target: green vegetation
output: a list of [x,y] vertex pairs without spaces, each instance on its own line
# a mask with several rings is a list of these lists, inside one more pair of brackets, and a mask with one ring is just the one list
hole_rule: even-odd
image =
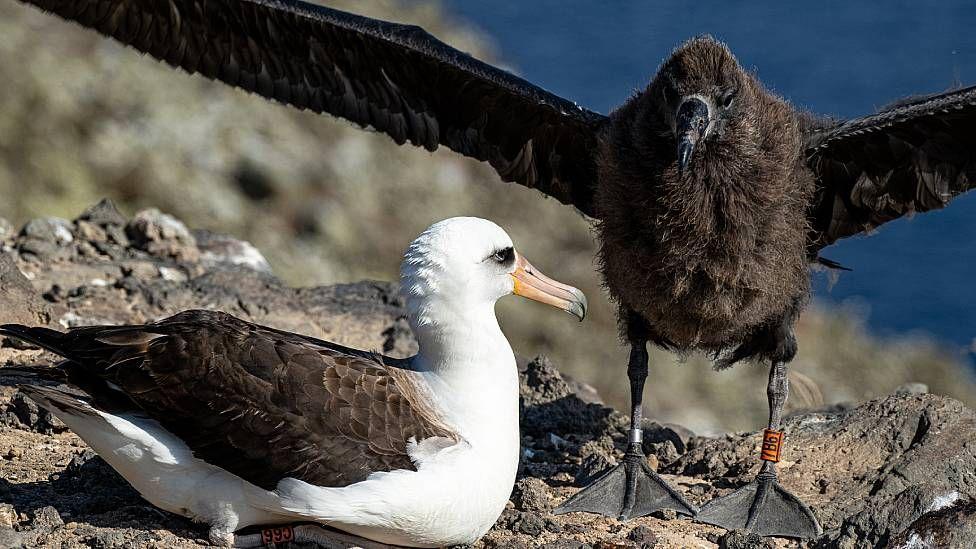
[[[625,351],[616,340],[615,310],[602,291],[593,261],[595,246],[587,221],[571,210],[517,185],[499,183],[491,168],[444,151],[433,153],[396,145],[383,136],[361,131],[344,122],[296,111],[197,77],[187,76],[87,32],[20,4],[0,3],[0,181],[0,215],[18,223],[35,216],[71,216],[106,195],[128,212],[151,205],[179,216],[192,227],[213,229],[250,240],[265,253],[280,276],[295,285],[323,284],[367,278],[395,279],[402,249],[418,232],[436,220],[461,214],[492,218],[510,232],[521,251],[546,273],[579,286],[591,297],[591,315],[584,323],[533,304],[504,301],[498,314],[519,354],[547,353],[565,370],[596,386],[611,404],[626,405]],[[795,385],[793,404],[817,402],[819,393],[828,404],[883,394],[908,381],[926,382],[932,389],[976,405],[976,385],[955,356],[924,340],[880,342],[868,336],[856,316],[836,311],[811,310],[801,322],[796,370],[809,380]],[[649,415],[706,430],[758,428],[765,416],[765,368],[744,364],[731,371],[712,373],[703,357],[691,357],[681,365],[671,354],[653,354]],[[421,25],[453,45],[487,59],[494,58],[486,41],[471,29],[445,18],[436,5],[409,4],[409,10],[391,0],[363,3],[336,0],[329,5]]]

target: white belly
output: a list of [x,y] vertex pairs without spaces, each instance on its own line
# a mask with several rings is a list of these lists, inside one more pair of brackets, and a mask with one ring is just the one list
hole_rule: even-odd
[[208,524],[228,533],[252,524],[272,524],[286,522],[295,519],[254,506],[251,502],[266,499],[266,491],[226,471],[194,457],[185,443],[164,429],[155,421],[144,417],[128,415],[113,415],[94,410],[95,415],[74,415],[59,413],[59,417],[140,493],[147,501],[160,508]]

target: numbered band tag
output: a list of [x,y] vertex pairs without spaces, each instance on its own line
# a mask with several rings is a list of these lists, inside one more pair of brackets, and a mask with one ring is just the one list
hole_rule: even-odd
[[761,450],[761,459],[767,461],[774,462],[779,462],[781,454],[784,432],[769,429],[765,429],[763,433],[763,440]]
[[289,542],[294,540],[294,532],[292,526],[285,526],[283,527],[263,529],[261,532],[262,540],[265,544],[275,544]]

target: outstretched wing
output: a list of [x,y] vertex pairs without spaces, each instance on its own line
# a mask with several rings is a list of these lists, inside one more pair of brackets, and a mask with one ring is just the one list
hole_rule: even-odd
[[873,115],[844,122],[813,132],[808,150],[808,161],[817,178],[817,194],[811,212],[813,249],[817,250],[841,238],[866,231],[904,215],[942,208],[954,197],[971,189],[976,183],[976,86],[955,91],[903,101]]
[[367,18],[295,0],[22,0],[109,36],[172,65],[304,109],[335,115],[388,134],[400,145],[407,141],[432,151],[442,144],[461,154],[491,163],[502,179],[529,186],[593,216],[592,191],[595,179],[596,132],[604,118],[442,43],[421,28]]
[[280,479],[292,477],[320,486],[343,486],[366,479],[371,472],[415,468],[406,452],[407,441],[439,437],[454,440],[460,439],[425,402],[407,372],[383,365],[377,357],[288,333],[272,330],[212,311],[188,311],[157,323],[141,326],[76,328],[64,334],[50,329],[0,326],[0,334],[26,339],[66,357],[67,381],[87,391],[95,406],[120,411],[120,399],[129,398],[130,403],[187,443],[196,457],[227,470],[263,488],[274,489]]

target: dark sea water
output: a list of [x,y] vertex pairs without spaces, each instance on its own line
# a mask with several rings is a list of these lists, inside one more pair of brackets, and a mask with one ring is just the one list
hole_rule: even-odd
[[[523,1],[447,0],[443,6],[493,36],[501,56],[525,78],[593,110],[605,113],[647,82],[667,54],[682,41],[699,34],[710,34],[728,43],[745,67],[754,68],[768,87],[803,108],[840,117],[858,116],[907,95],[942,91],[957,83],[976,84],[976,4],[967,1],[862,3],[856,2],[744,3],[616,1],[596,2],[541,0]],[[865,313],[872,332],[888,336],[921,331],[959,348],[972,347],[976,333],[976,192],[956,200],[945,210],[887,224],[875,236],[846,239],[825,250],[823,255],[855,270],[841,275],[832,288],[824,274],[817,277],[817,298],[823,302],[855,305]]]

